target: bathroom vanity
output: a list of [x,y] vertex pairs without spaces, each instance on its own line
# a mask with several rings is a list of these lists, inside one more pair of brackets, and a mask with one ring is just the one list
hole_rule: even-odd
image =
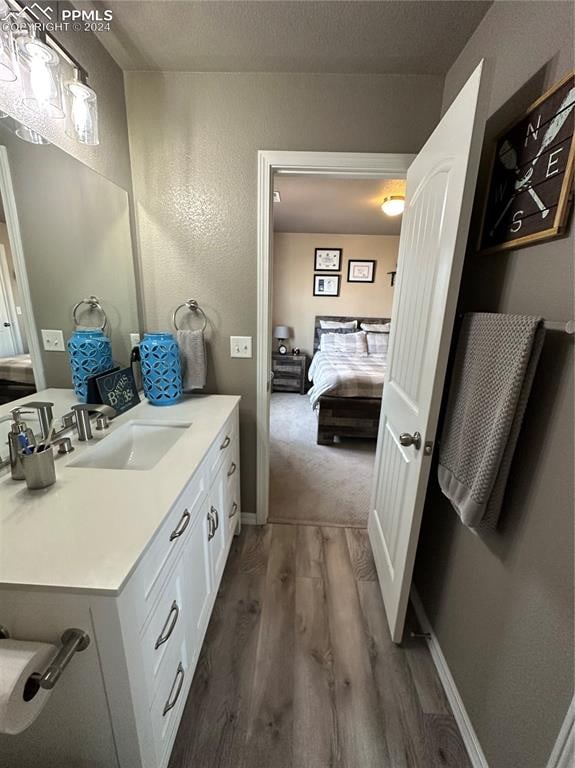
[[[155,408],[144,402],[111,422],[110,428],[83,445],[74,439],[74,453],[56,459],[57,484],[43,491],[28,492],[24,483],[12,481],[9,472],[0,476],[0,622],[13,638],[56,643],[66,628],[76,627],[90,634],[90,646],[72,659],[33,726],[17,736],[0,735],[0,764],[9,768],[164,768],[168,762],[233,537],[240,524],[240,497],[238,396],[194,396],[168,408]],[[56,412],[65,412],[75,401],[69,390],[45,390],[33,398],[54,401]],[[0,416],[13,407],[25,404],[25,399],[0,408]]]

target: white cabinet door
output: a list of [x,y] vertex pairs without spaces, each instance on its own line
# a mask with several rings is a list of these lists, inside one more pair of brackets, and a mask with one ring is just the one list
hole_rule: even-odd
[[185,602],[187,609],[186,631],[193,640],[190,644],[190,655],[194,664],[199,653],[208,621],[211,607],[212,583],[210,556],[210,543],[208,539],[210,528],[208,498],[203,504],[189,537],[184,555],[185,569]]
[[373,496],[369,520],[369,531],[387,616],[393,640],[401,641],[424,502],[450,344],[484,128],[484,116],[480,103],[482,62],[469,79],[409,169],[407,177],[406,207],[402,223],[398,262],[398,283],[395,290],[387,374],[383,392]]
[[209,534],[209,546],[214,588],[218,588],[224,568],[227,554],[227,533],[226,490],[227,480],[225,464],[220,469],[210,488],[209,496],[210,514],[212,522]]

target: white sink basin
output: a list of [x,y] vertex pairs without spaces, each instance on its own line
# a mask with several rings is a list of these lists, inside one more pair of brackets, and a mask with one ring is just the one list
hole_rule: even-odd
[[120,427],[96,445],[91,445],[79,459],[70,463],[69,466],[83,468],[121,469],[128,470],[145,470],[153,468],[174,445],[191,425],[190,423],[170,423],[147,421],[130,421]]

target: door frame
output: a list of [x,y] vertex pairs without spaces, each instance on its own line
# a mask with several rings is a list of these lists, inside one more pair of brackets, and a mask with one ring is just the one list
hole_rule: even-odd
[[23,313],[23,323],[34,375],[35,384],[37,391],[45,389],[46,384],[40,344],[36,323],[34,315],[24,251],[21,238],[18,214],[13,187],[7,150],[5,146],[0,146],[0,193],[4,206],[6,222],[12,257]]
[[[3,295],[10,323],[10,327],[9,332],[12,338],[12,343],[16,350],[24,351],[23,350],[23,342],[19,326],[11,279],[5,245],[0,242],[0,294]],[[14,353],[19,355],[18,351]]]
[[416,154],[378,153],[364,153],[258,150],[257,210],[257,350],[256,354],[257,376],[256,388],[257,394],[256,424],[257,428],[256,491],[256,512],[241,515],[246,523],[265,524],[268,518],[270,461],[269,410],[271,371],[272,313],[272,295],[273,203],[272,198],[274,173],[298,175],[318,175],[342,178],[405,178],[410,164],[415,158]]

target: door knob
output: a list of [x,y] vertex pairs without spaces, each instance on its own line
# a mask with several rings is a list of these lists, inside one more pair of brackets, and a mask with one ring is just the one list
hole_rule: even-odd
[[413,445],[417,451],[421,446],[421,434],[416,431],[413,435],[406,433],[401,433],[399,437],[399,441],[402,446],[407,447]]
[[6,328],[11,326],[12,325],[8,322],[4,322],[3,325]]

